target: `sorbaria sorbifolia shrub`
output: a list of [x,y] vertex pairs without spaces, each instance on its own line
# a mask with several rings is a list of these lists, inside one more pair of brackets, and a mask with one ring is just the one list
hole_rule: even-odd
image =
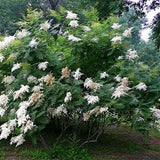
[[[155,87],[152,83],[152,79],[143,63],[138,60],[139,56],[136,50],[124,42],[128,42],[134,28],[126,28],[119,24],[117,18],[111,17],[107,20],[103,22],[99,22],[96,17],[89,21],[83,20],[83,25],[80,24],[80,19],[77,14],[64,10],[60,13],[50,12],[58,18],[57,24],[52,26],[52,20],[43,20],[43,13],[35,11],[28,10],[28,14],[21,23],[19,21],[20,30],[16,32],[14,36],[6,36],[0,43],[0,78],[1,82],[0,107],[0,116],[6,116],[9,120],[0,126],[0,139],[6,139],[10,137],[10,143],[18,146],[24,143],[26,136],[36,137],[37,133],[46,127],[49,123],[51,119],[59,122],[59,128],[66,129],[72,125],[77,130],[83,126],[88,127],[89,132],[97,136],[103,131],[104,127],[108,125],[125,123],[132,124],[138,131],[149,131],[157,122],[159,127],[160,110],[153,107],[156,98],[158,100],[158,94]],[[58,35],[58,39],[53,38],[56,33]]]

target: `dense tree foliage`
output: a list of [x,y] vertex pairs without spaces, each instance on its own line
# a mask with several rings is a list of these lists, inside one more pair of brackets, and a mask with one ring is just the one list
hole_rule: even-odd
[[0,0],[0,32],[8,32],[13,34],[17,28],[18,27],[14,24],[21,18],[22,18],[22,14],[25,14],[26,13],[27,3],[28,5],[28,0],[20,0],[22,1],[16,0]]
[[[45,1],[39,0],[8,0],[0,0],[0,32],[5,33],[5,32],[12,33],[12,34],[16,31],[17,27],[15,24],[18,21],[23,17],[21,16],[26,14],[26,10],[28,6],[32,7],[33,9],[38,8],[39,10],[43,10],[44,12],[48,12],[48,9],[55,9],[58,4],[64,7],[69,10],[71,10],[81,15],[79,17],[83,16],[82,10],[84,9],[88,9],[91,7],[95,7],[98,11],[99,19],[105,19],[112,14],[118,15],[122,15],[122,13],[127,12],[131,9],[129,8],[134,8],[135,12],[136,13],[129,18],[133,21],[142,17],[144,17],[145,13],[144,11],[148,11],[147,12],[151,10],[156,9],[160,6],[160,2],[153,0],[151,4],[149,5],[148,6],[147,0],[140,0],[140,1],[136,3],[130,2],[132,1],[116,0],[117,1],[109,0],[101,0],[99,1],[95,0],[83,1],[77,0],[79,1],[62,0],[58,1],[54,0],[43,0]],[[151,26],[149,26],[153,28],[153,36],[152,36],[158,48],[159,48],[160,44],[159,31],[159,16],[157,16]]]

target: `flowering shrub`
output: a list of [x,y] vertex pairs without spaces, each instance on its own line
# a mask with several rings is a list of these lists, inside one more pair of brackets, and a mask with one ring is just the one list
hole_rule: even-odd
[[[150,109],[153,105],[158,96],[151,84],[145,76],[147,71],[141,67],[142,63],[138,62],[138,53],[132,48],[124,47],[123,41],[130,36],[133,28],[130,28],[123,31],[120,24],[107,21],[102,23],[93,21],[91,26],[79,25],[79,19],[77,14],[67,10],[65,16],[60,17],[66,19],[60,29],[57,42],[52,35],[55,31],[56,26],[52,26],[50,21],[43,21],[43,14],[35,11],[27,11],[29,12],[24,22],[19,23],[24,28],[13,36],[6,37],[0,43],[0,48],[1,52],[0,57],[0,78],[2,82],[0,100],[0,116],[8,116],[8,121],[1,125],[0,139],[6,139],[11,135],[10,143],[19,146],[24,142],[27,135],[33,138],[39,134],[34,134],[39,132],[47,126],[51,120],[58,123],[58,127],[64,131],[71,126],[75,129],[76,134],[85,124],[89,124],[89,138],[87,142],[91,141],[91,138],[98,137],[106,125],[119,124],[124,122],[134,125],[136,129],[143,132],[148,130],[153,126],[156,119],[152,115],[152,110],[156,118],[160,118],[156,114],[158,109]],[[154,96],[150,102],[150,95]]]

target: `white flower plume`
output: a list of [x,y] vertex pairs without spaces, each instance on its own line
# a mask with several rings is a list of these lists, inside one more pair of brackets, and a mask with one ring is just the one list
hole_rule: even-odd
[[11,72],[12,72],[20,68],[21,68],[21,63],[18,63],[14,64],[11,70]]
[[123,25],[121,25],[117,23],[113,23],[113,25],[111,27],[114,29],[118,29]]
[[73,27],[77,27],[78,25],[78,21],[76,20],[72,20],[71,22],[70,20],[69,26]]
[[77,14],[76,14],[71,11],[66,10],[68,11],[66,11],[67,13],[66,19],[78,19]]
[[82,39],[76,37],[72,35],[69,35],[68,38],[68,40],[75,41],[73,42],[78,42],[82,40]]
[[48,64],[47,60],[46,62],[42,62],[38,64],[38,69],[40,70],[44,70],[42,71],[46,70]]
[[80,68],[78,68],[74,73],[73,75],[74,79],[79,80],[83,74],[83,73],[80,72]]

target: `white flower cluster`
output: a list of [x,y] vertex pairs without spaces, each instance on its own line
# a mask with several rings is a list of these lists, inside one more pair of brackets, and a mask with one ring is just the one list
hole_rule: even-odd
[[67,14],[66,19],[71,19],[70,24],[69,22],[69,26],[73,27],[77,27],[78,25],[78,21],[75,19],[79,19],[78,18],[77,14],[74,13],[70,11],[67,11]]
[[46,62],[42,62],[38,64],[38,69],[40,70],[44,70],[42,71],[46,70],[48,64],[47,60]]
[[2,118],[4,114],[8,107],[7,106],[9,99],[7,95],[3,94],[1,95],[0,96],[0,115]]
[[83,73],[80,72],[80,68],[78,68],[74,73],[73,75],[74,79],[79,80],[83,74]]
[[84,98],[85,99],[88,101],[88,104],[94,104],[98,102],[100,101],[98,100],[100,100],[98,96],[95,96],[87,94]]
[[131,34],[133,27],[132,27],[130,28],[129,28],[123,32],[123,36],[126,37],[132,36],[131,35]]
[[123,25],[121,25],[117,23],[113,23],[113,25],[111,27],[114,29],[118,29]]
[[101,107],[100,109],[100,113],[109,112],[108,109],[108,107]]
[[39,42],[35,41],[37,40],[33,38],[30,42],[29,45],[31,48],[37,48]]
[[77,27],[78,25],[78,21],[76,20],[72,20],[71,22],[70,20],[69,26],[73,27]]
[[[111,39],[111,41],[113,45],[120,44],[122,43],[122,36],[118,35],[117,35]],[[133,27],[126,29],[123,33],[122,35],[125,37],[127,37],[131,36],[131,34]],[[117,23],[113,23],[112,27],[111,25],[112,28],[117,30],[118,29],[122,26],[123,25],[121,25]]]
[[44,89],[43,88],[43,87],[39,85],[36,85],[38,86],[34,86],[32,89],[32,92],[39,92]]
[[9,101],[9,99],[7,95],[3,94],[1,95],[0,96],[0,116],[2,117],[7,109],[8,108],[7,105]]
[[14,64],[11,70],[11,72],[13,72],[18,69],[21,68],[21,64],[19,63],[15,63],[17,64]]
[[38,83],[38,81],[36,77],[31,75],[30,76],[29,75],[27,79],[28,83],[36,83],[34,84]]
[[19,127],[25,124],[27,121],[28,119],[29,121],[30,117],[31,116],[27,115],[27,109],[30,105],[31,104],[27,101],[24,101],[19,104],[19,108],[16,112],[17,117],[18,121],[18,127]]
[[0,96],[0,106],[6,106],[8,103],[9,99],[7,95],[3,94],[1,95]]
[[78,42],[82,40],[82,39],[76,37],[72,35],[69,35],[68,38],[68,40],[75,41],[73,42]]
[[100,79],[103,79],[110,76],[105,72],[104,72],[100,74]]
[[119,60],[123,59],[123,56],[119,56],[118,59]]
[[114,44],[121,44],[122,42],[122,37],[120,36],[116,36],[111,39],[111,40],[113,43]]
[[47,21],[44,23],[40,24],[40,30],[44,30],[47,31],[51,26],[49,22]]
[[152,108],[150,108],[153,113],[153,114],[156,118],[160,119],[160,109],[158,109],[154,107]]
[[43,96],[43,92],[39,90],[44,89],[39,86],[35,87],[37,88],[33,87],[32,91],[34,91],[30,97],[29,98],[29,102],[32,106],[33,105],[36,103],[40,102],[40,101]]
[[155,121],[157,125],[157,128],[160,132],[160,109],[158,109],[154,107],[149,109],[152,111],[153,115],[153,116],[157,118],[157,120]]
[[146,91],[147,89],[147,87],[145,83],[140,82],[139,84],[134,87],[138,90],[142,90]]
[[86,113],[83,113],[83,117],[84,121],[88,121],[91,115],[96,114],[96,116],[105,112],[109,113],[108,112],[110,111],[108,111],[108,107],[102,107],[98,106],[94,108]]
[[[67,10],[67,12],[66,10],[67,14],[66,19],[71,19],[70,24],[69,22],[69,26],[74,27],[74,28],[78,27],[79,23],[78,25],[78,19],[77,21],[78,17],[77,14],[76,14],[72,12]],[[83,39],[78,38],[73,35],[68,35],[68,40],[75,41],[73,42],[78,42],[82,40]]]
[[66,103],[72,100],[72,96],[71,92],[67,92],[66,95],[65,99],[64,100],[65,104]]
[[23,138],[23,134],[21,134],[17,136],[11,138],[11,142],[10,143],[11,145],[17,143],[16,146],[16,147],[24,143],[25,141],[24,136]]
[[3,61],[5,57],[0,53],[0,62],[2,62]]
[[29,33],[26,29],[21,30],[23,31],[18,31],[17,35],[16,35],[18,39],[21,39],[27,36],[28,35],[30,35],[30,31]]
[[133,61],[135,58],[139,57],[136,50],[129,49],[126,54],[126,59]]
[[118,74],[114,79],[118,82],[122,81],[121,80],[121,78]]
[[84,83],[84,87],[88,89],[94,89],[92,90],[97,91],[99,88],[100,90],[100,88],[102,85],[98,83],[94,82],[93,81],[91,78],[87,78]]
[[5,123],[0,126],[1,133],[0,136],[0,140],[3,139],[7,139],[8,137],[14,129],[14,128],[17,124],[16,119],[12,120],[9,120],[9,121]]
[[0,50],[7,48],[11,43],[12,42],[15,40],[15,36],[8,36],[10,37],[5,37],[3,41],[0,41]]
[[3,117],[6,110],[7,109],[5,109],[1,107],[0,108],[0,116]]
[[92,29],[87,26],[83,26],[83,30],[87,32],[88,31],[92,31],[90,30]]
[[10,84],[14,81],[15,77],[13,76],[4,76],[3,81],[2,79],[2,83],[9,84]]
[[27,131],[32,129],[32,128],[36,126],[33,123],[30,119],[30,117],[27,113],[27,108],[28,108],[30,104],[28,101],[24,101],[19,104],[19,109],[16,111],[17,119],[9,120],[9,121],[5,123],[0,126],[1,130],[0,139],[7,139],[16,126],[20,127],[21,134],[17,136],[11,138],[10,144],[16,143],[16,146],[22,145],[25,140],[24,139],[24,135]]
[[76,14],[71,11],[66,10],[68,11],[66,11],[67,13],[66,19],[78,19],[78,18],[77,14]]
[[54,110],[54,114],[58,116],[60,116],[62,113],[67,114],[67,110],[64,106],[64,104],[61,105]]
[[119,98],[122,96],[127,95],[127,93],[125,93],[131,89],[131,88],[128,87],[129,81],[128,82],[128,77],[125,77],[121,79],[119,84],[117,85],[119,85],[115,90],[112,95],[113,98],[114,96],[114,99]]
[[66,19],[71,19],[70,24],[69,22],[69,26],[73,27],[77,27],[78,25],[78,21],[75,19],[79,19],[78,18],[77,14],[74,13],[70,11],[67,11],[67,15]]
[[15,101],[17,98],[23,98],[24,94],[24,93],[29,92],[29,88],[31,88],[27,85],[21,85],[21,88],[13,93],[13,97]]
[[[119,82],[118,86],[113,93],[112,96],[113,97],[116,99],[116,98],[120,98],[120,97],[128,94],[126,93],[127,91],[131,90],[131,88],[128,87],[129,81],[128,82],[128,77],[121,78],[118,74],[114,79],[118,82]],[[146,84],[142,83],[141,81],[140,83],[132,88],[133,89],[134,88],[136,88],[138,90],[142,90],[146,91],[147,88]]]

